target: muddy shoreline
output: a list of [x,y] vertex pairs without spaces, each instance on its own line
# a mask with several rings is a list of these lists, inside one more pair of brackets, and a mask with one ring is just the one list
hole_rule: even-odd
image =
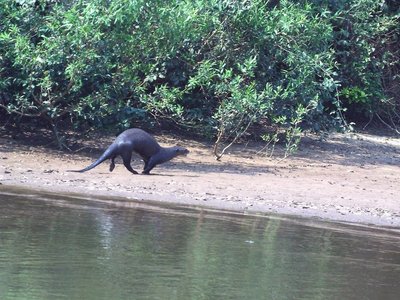
[[[75,193],[93,196],[111,197],[122,197],[128,200],[151,201],[181,205],[190,207],[227,210],[247,214],[279,214],[313,218],[317,219],[396,228],[400,228],[400,189],[399,185],[400,173],[400,139],[391,137],[387,138],[364,134],[331,135],[327,141],[321,142],[311,137],[304,140],[297,154],[284,160],[277,154],[275,158],[266,157],[262,151],[262,145],[254,144],[234,147],[229,155],[223,157],[222,162],[215,161],[210,152],[211,145],[164,135],[156,137],[163,145],[184,144],[191,150],[189,156],[180,158],[155,168],[151,176],[130,174],[123,166],[119,160],[113,173],[108,172],[108,164],[104,163],[87,173],[69,173],[68,169],[79,169],[86,166],[98,156],[113,140],[112,136],[91,137],[86,140],[86,150],[73,153],[63,152],[32,143],[25,139],[17,139],[7,136],[0,136],[0,183],[3,190],[6,186],[29,188],[57,193]],[[136,157],[132,164],[133,168],[140,171],[144,164]]]

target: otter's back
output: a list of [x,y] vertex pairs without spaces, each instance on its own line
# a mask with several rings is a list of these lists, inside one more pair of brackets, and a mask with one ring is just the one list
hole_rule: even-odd
[[128,145],[131,150],[136,152],[143,157],[150,157],[155,154],[159,151],[161,147],[155,139],[155,138],[143,130],[136,128],[132,128],[124,131],[116,138],[115,143],[120,145],[123,144]]

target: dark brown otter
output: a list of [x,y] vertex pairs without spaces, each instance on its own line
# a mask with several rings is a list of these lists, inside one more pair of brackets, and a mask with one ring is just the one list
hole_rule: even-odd
[[186,155],[190,152],[185,148],[177,146],[169,147],[161,147],[158,143],[152,136],[143,130],[135,128],[131,128],[121,133],[115,140],[97,160],[87,167],[81,170],[72,170],[72,172],[84,172],[94,168],[101,163],[108,159],[111,159],[110,172],[115,168],[115,158],[119,155],[122,157],[124,166],[131,172],[134,174],[139,174],[131,166],[131,162],[132,152],[135,152],[141,156],[145,164],[142,173],[147,175],[156,165],[164,163],[180,155]]

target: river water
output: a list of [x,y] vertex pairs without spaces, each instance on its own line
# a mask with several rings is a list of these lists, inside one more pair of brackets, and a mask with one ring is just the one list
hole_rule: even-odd
[[304,219],[290,219],[278,217],[256,217],[204,211],[105,199],[83,199],[69,196],[47,194],[2,188],[0,190],[0,299],[198,299],[400,299],[400,237],[397,233],[363,227],[320,222]]

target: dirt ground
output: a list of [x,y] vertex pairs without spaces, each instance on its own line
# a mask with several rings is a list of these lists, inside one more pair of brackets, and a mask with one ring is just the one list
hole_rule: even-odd
[[[6,189],[9,185],[55,192],[100,195],[112,198],[116,196],[142,201],[153,201],[208,208],[231,210],[248,214],[273,213],[288,215],[400,228],[400,139],[366,134],[334,134],[322,142],[315,137],[305,137],[297,154],[282,160],[282,154],[279,148],[273,158],[266,156],[262,144],[249,144],[234,147],[220,162],[216,161],[211,153],[212,145],[190,140],[164,135],[155,135],[162,145],[178,144],[191,150],[187,157],[181,157],[155,168],[152,175],[134,175],[128,172],[119,159],[114,171],[110,174],[108,161],[85,173],[71,173],[66,170],[83,168],[99,157],[113,140],[114,136],[89,133],[71,152],[59,151],[46,145],[41,132],[19,135],[10,134],[0,130],[0,189]],[[144,163],[134,156],[133,168],[141,172]]]

